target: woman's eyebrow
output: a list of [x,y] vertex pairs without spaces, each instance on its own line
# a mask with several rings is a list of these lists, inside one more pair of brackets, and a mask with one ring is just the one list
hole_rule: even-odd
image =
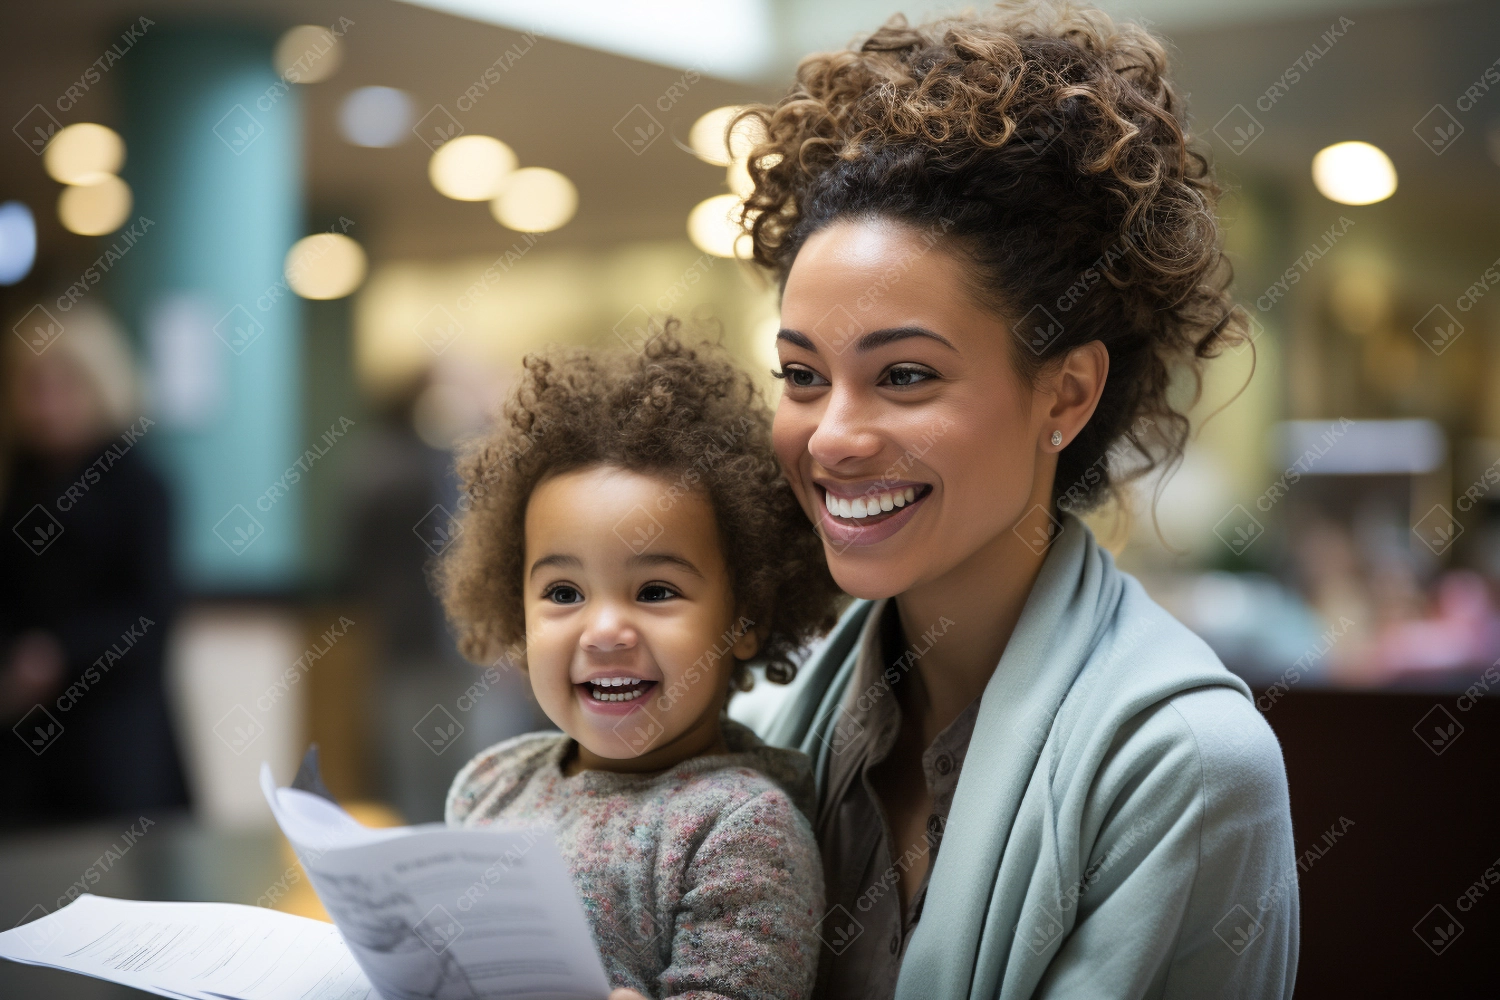
[[[864,352],[902,340],[915,337],[921,337],[931,339],[956,352],[956,348],[950,341],[934,331],[921,326],[904,326],[892,328],[884,328],[863,334],[854,344],[855,351]],[[788,329],[782,329],[777,333],[777,338],[817,354],[818,350],[811,339],[799,331]]]
[[528,579],[534,576],[539,569],[549,566],[576,568],[582,568],[582,561],[576,556],[561,554],[549,554],[538,559],[533,563],[528,574]]

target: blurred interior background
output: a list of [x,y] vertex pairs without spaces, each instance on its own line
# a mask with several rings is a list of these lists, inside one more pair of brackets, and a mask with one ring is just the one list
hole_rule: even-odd
[[[528,351],[550,343],[629,344],[648,317],[671,311],[714,329],[774,397],[775,291],[737,259],[728,213],[744,193],[743,147],[722,137],[731,108],[780,96],[800,55],[843,45],[900,9],[913,19],[953,9],[861,0],[522,4],[513,0],[69,1],[8,9],[0,56],[0,200],[0,316],[6,324],[0,442],[0,640],[6,739],[0,787],[5,921],[65,904],[68,890],[314,906],[284,875],[254,776],[262,758],[288,778],[309,739],[319,743],[329,787],[378,822],[437,820],[450,775],[482,746],[545,724],[516,674],[458,657],[424,577],[461,503],[449,472],[453,444],[482,425]],[[1492,801],[1500,606],[1500,5],[1490,2],[1103,0],[1170,40],[1193,124],[1227,188],[1221,212],[1255,346],[1215,361],[1194,411],[1196,437],[1176,475],[1140,485],[1129,516],[1111,508],[1089,519],[1126,568],[1250,682],[1288,752],[1299,841],[1324,850],[1304,867],[1304,987],[1315,994],[1376,941],[1390,940],[1382,982],[1453,982],[1500,904],[1462,895],[1499,852]],[[1470,926],[1471,940],[1435,947],[1421,925],[1429,905]],[[0,974],[55,992],[117,990],[7,966]],[[1371,888],[1372,866],[1406,849],[1421,875]],[[164,828],[118,850],[120,831],[143,817]],[[1349,819],[1348,848],[1320,836]],[[1371,908],[1390,915],[1374,927],[1347,916]]]

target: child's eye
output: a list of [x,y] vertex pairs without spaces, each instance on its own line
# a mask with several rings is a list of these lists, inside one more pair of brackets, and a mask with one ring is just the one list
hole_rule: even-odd
[[789,364],[778,370],[772,370],[771,373],[775,378],[788,380],[791,385],[801,388],[808,387],[813,387],[820,384],[828,384],[827,380],[814,371],[803,366]]
[[557,604],[566,605],[576,604],[582,602],[583,596],[577,588],[566,584],[556,584],[546,590],[543,595],[543,599]]
[[909,366],[895,366],[887,372],[886,379],[891,386],[901,387],[913,385],[938,377],[935,373],[924,367]]
[[680,595],[672,588],[663,584],[648,584],[639,591],[638,600],[645,602],[654,603],[669,600]]

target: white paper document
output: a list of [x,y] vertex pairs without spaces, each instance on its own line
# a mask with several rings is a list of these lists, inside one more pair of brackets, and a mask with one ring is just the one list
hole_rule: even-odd
[[262,788],[275,816],[354,957],[383,1000],[486,1000],[490,998],[605,998],[610,990],[582,905],[548,827],[457,829],[437,824],[381,830],[366,829],[330,800],[295,788],[276,788],[268,766],[262,765]]
[[374,1000],[376,995],[332,924],[257,907],[236,904],[137,902],[83,894],[63,909],[0,934],[0,957],[84,974],[166,996],[200,998],[234,997],[249,1000]]
[[548,827],[458,830],[436,824],[380,830],[366,829],[331,801],[310,792],[276,786],[267,765],[260,778],[268,802],[334,924],[238,904],[136,902],[85,895],[52,914],[0,934],[0,957],[86,974],[166,996],[211,1000],[496,1000],[512,998],[604,1000],[610,990],[586,916]]

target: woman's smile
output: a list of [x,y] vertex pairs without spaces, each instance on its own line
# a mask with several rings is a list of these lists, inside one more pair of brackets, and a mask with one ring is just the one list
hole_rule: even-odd
[[817,520],[825,538],[838,545],[869,545],[889,538],[911,521],[932,491],[931,483],[873,481],[842,483],[829,479],[818,478],[813,481],[823,503],[817,509]]

